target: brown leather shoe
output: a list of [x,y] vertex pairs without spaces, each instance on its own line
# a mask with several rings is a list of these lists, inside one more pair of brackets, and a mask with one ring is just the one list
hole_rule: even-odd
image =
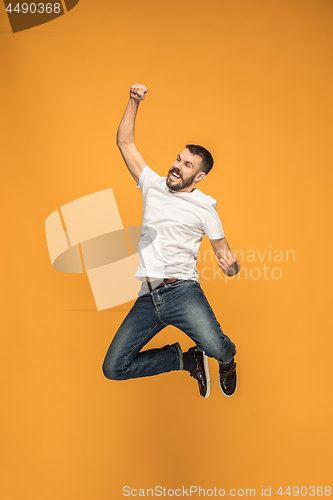
[[205,353],[200,351],[196,345],[188,350],[193,354],[196,364],[196,368],[189,374],[197,380],[199,388],[200,394],[202,396],[205,398],[208,398],[210,394],[211,386],[209,369],[208,358]]
[[235,361],[232,366],[228,368],[224,368],[220,363],[219,368],[219,386],[221,391],[225,396],[229,397],[233,395],[236,390],[237,384],[236,365]]

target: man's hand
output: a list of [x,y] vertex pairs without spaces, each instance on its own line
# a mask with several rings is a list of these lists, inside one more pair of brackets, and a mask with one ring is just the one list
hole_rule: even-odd
[[130,98],[138,102],[144,100],[148,91],[148,88],[144,85],[139,84],[135,84],[131,86],[130,91]]
[[212,247],[217,258],[219,262],[218,263],[219,267],[223,270],[224,274],[228,276],[233,276],[240,271],[240,265],[235,255],[232,253],[229,245],[225,238],[217,240],[210,240]]
[[[232,276],[238,272],[234,269],[230,267],[237,261],[236,256],[230,251],[232,250],[228,250],[226,254],[221,257],[220,256],[219,262],[218,264],[221,269],[225,272],[228,268],[227,274],[228,276]],[[229,268],[230,268],[232,269],[228,269]]]

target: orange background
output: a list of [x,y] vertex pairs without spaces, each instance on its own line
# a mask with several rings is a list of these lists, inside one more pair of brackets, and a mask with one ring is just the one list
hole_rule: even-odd
[[[237,0],[115,2],[82,0],[71,12],[49,23],[12,35],[4,7],[0,8],[2,227],[2,326],[1,497],[5,500],[106,500],[123,498],[122,488],[189,487],[236,489],[256,488],[256,497],[261,496],[261,487],[271,487],[274,499],[279,486],[332,486],[332,379],[331,264],[332,122],[332,2],[328,0]],[[200,282],[222,327],[237,346],[239,386],[234,397],[226,398],[218,391],[217,364],[211,359],[212,393],[209,399],[200,398],[196,383],[185,371],[114,383],[103,376],[101,366],[109,344],[133,302],[97,313],[87,276],[56,273],[51,267],[44,230],[45,219],[57,208],[80,197],[113,187],[124,226],[141,224],[141,194],[127,170],[116,145],[116,131],[126,106],[130,84],[147,84],[149,93],[139,110],[136,129],[137,146],[153,169],[165,176],[177,153],[189,142],[200,143],[213,152],[215,167],[198,188],[215,198],[226,236],[234,251],[295,250],[295,262],[259,261],[240,261],[244,269],[280,267],[282,279],[210,279]],[[151,348],[179,340],[185,351],[192,343],[183,333],[169,326],[150,342]],[[200,250],[211,248],[206,237]]]

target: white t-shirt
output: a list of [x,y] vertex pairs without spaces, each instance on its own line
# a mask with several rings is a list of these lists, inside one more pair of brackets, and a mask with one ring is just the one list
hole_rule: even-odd
[[161,177],[146,164],[140,176],[137,187],[142,191],[143,199],[143,214],[140,238],[138,249],[140,262],[135,275],[136,279],[143,281],[145,276],[154,279],[165,278],[192,279],[199,282],[199,275],[196,265],[199,248],[204,234],[210,239],[219,239],[224,238],[223,228],[219,217],[216,211],[216,200],[197,189],[191,192],[179,192],[170,190],[166,183],[166,177]]

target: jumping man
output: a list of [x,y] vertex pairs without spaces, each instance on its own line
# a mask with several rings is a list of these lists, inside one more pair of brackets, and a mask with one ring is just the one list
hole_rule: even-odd
[[[224,395],[230,397],[235,393],[237,382],[235,357],[236,347],[223,332],[201,288],[196,263],[202,237],[206,234],[219,261],[219,266],[228,277],[239,273],[240,265],[225,239],[222,225],[216,210],[216,200],[197,189],[196,184],[205,178],[213,166],[213,157],[204,147],[191,144],[178,154],[166,177],[161,177],[149,167],[135,145],[134,130],[136,116],[140,101],[145,99],[149,88],[139,83],[130,88],[130,98],[118,130],[117,143],[123,158],[143,197],[143,217],[138,251],[139,263],[135,277],[142,282],[141,289],[133,306],[119,328],[110,345],[103,364],[103,374],[111,380],[123,380],[155,375],[175,370],[186,370],[197,380],[201,396],[209,398],[211,388],[208,357],[215,358],[219,364],[219,387]],[[153,337],[168,325],[173,325],[189,336],[195,345],[186,352],[182,352],[179,342],[159,348],[141,350]]]

